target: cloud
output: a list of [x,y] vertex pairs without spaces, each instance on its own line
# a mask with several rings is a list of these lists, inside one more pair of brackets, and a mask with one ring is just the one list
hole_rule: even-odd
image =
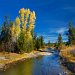
[[68,31],[68,28],[64,27],[60,28],[55,28],[50,30],[49,33],[52,34],[56,34],[56,35],[60,33],[61,34],[63,34]]
[[68,37],[67,36],[63,34],[62,36],[62,40],[65,42],[68,41]]
[[44,37],[44,41],[47,43],[50,39],[50,42],[56,42],[57,40],[57,36],[53,34],[43,33],[38,33],[38,35],[37,33],[38,37],[42,35]]
[[[52,34],[41,34],[38,36],[42,35],[44,38],[44,42],[46,42],[47,43],[50,39],[50,42],[56,42],[58,38],[58,35]],[[63,34],[62,35],[62,39],[65,43],[67,40],[67,36]]]
[[56,31],[59,35],[59,33],[62,34],[63,34],[67,31],[69,30],[66,28],[61,28]]
[[49,39],[51,42],[56,42],[58,38],[58,35],[59,33],[62,34],[62,39],[63,41],[67,41],[67,35],[66,37],[65,33],[68,29],[65,27],[61,27],[63,28],[55,28],[49,31],[51,32],[47,33],[44,33],[46,32],[36,34],[38,35],[38,37],[42,35],[44,37],[44,41],[47,42],[48,42]]

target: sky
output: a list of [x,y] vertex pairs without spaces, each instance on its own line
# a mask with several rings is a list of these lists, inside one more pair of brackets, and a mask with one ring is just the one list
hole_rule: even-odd
[[1,26],[4,18],[4,16],[10,16],[10,19],[14,21],[17,16],[18,16],[18,11],[22,8],[26,8],[24,9],[28,8],[32,11],[34,10],[36,14],[36,17],[35,30],[34,30],[37,35],[38,36],[39,36],[43,35],[45,42],[48,42],[49,39],[51,42],[56,42],[57,40],[58,34],[61,33],[62,35],[63,41],[67,41],[67,38],[66,33],[68,29],[68,25],[70,20],[72,21],[74,27],[75,25],[75,0],[0,0],[0,24]]

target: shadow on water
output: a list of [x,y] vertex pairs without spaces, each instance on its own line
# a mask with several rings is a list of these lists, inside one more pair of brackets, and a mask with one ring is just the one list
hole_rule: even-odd
[[60,63],[58,53],[56,50],[52,55],[46,56],[41,56],[36,58],[28,59],[22,62],[17,63],[16,65],[9,68],[5,71],[4,72],[0,72],[0,75],[69,75],[67,74],[59,74],[64,72],[67,71]]

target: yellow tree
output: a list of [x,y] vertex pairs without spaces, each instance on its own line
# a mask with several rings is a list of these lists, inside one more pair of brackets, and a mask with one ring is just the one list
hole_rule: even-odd
[[27,39],[31,39],[32,37],[31,32],[34,28],[35,21],[36,17],[35,16],[35,12],[34,11],[32,12],[28,9],[26,9],[22,8],[22,10],[21,8],[19,12],[20,16],[20,19],[22,27],[22,29],[25,33],[25,35]]
[[12,42],[16,42],[17,38],[18,39],[20,32],[20,19],[17,17],[15,21],[10,28],[11,32]]
[[13,35],[17,38],[15,39],[18,39],[20,32],[20,20],[18,16],[15,21],[15,28],[14,32],[15,34]]
[[20,16],[20,20],[22,25],[22,30],[26,32],[26,25],[27,25],[30,12],[30,11],[31,10],[27,9],[22,8],[22,10],[21,8],[19,12]]
[[14,42],[14,33],[15,27],[14,23],[12,23],[10,28],[11,34],[11,41]]
[[[31,31],[34,29],[35,19],[36,19],[34,10],[32,13],[30,10],[31,9],[26,9],[22,8],[21,10],[20,8],[19,14],[20,16],[19,17],[22,29],[21,30],[23,34],[24,32],[25,41],[27,44],[25,45],[30,46],[31,49],[32,46],[31,46],[33,42],[32,39]],[[28,47],[26,47],[28,48],[30,48]],[[22,34],[22,36],[23,36],[23,35]],[[29,49],[27,49],[27,50],[28,50]]]

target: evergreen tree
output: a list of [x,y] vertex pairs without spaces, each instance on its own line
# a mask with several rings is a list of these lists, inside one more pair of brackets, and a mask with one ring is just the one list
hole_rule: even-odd
[[55,41],[54,46],[57,50],[58,46],[58,43],[56,42]]
[[33,37],[33,44],[34,50],[36,50],[36,46],[37,36],[36,33]]
[[41,48],[41,43],[39,38],[37,38],[36,42],[36,46],[37,50]]
[[44,41],[43,36],[40,36],[40,40],[41,48],[45,47],[44,46]]
[[48,42],[48,46],[50,49],[51,44],[50,43],[50,39]]
[[58,49],[60,50],[62,47],[62,37],[60,33],[58,36]]
[[72,22],[69,23],[69,24],[68,37],[68,41],[70,45],[71,45],[75,44],[75,29],[72,25]]
[[1,43],[3,48],[3,50],[10,52],[11,48],[11,37],[10,26],[10,22],[7,16],[5,16],[5,19],[3,24],[2,29],[0,36]]

